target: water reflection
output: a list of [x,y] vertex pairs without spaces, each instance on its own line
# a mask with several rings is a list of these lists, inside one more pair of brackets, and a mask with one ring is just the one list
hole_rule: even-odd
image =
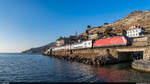
[[150,73],[146,73],[137,71],[133,69],[130,67],[130,63],[120,63],[122,64],[111,65],[103,67],[95,68],[93,68],[93,73],[94,71],[96,75],[97,73],[97,77],[99,80],[103,80],[107,82],[150,82]]
[[96,73],[94,74],[96,74],[98,79],[101,80],[103,80],[107,82],[122,82],[126,81],[120,78],[122,78],[126,75],[126,71],[124,70],[117,70],[113,69],[101,68],[92,69],[94,70],[92,71]]
[[8,81],[11,82],[150,82],[150,73],[145,73],[134,70],[130,68],[130,63],[124,63],[112,65],[110,65],[103,67],[95,67],[88,65],[80,63],[75,62],[71,62],[54,58],[46,56],[30,54],[0,54],[0,82]]

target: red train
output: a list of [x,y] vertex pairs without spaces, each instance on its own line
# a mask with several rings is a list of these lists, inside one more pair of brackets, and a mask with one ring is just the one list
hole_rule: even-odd
[[128,38],[124,36],[119,36],[115,37],[103,39],[101,39],[94,41],[93,46],[94,47],[101,47],[110,46],[114,46],[127,45],[131,43],[129,39],[130,38]]
[[131,42],[129,38],[125,36],[118,36],[114,37],[108,38],[96,40],[94,42],[93,40],[85,41],[82,42],[69,45],[62,46],[58,47],[52,48],[52,51],[59,51],[62,50],[60,51],[68,50],[79,49],[92,48],[101,47],[105,47],[109,46],[107,47],[114,46],[118,46],[131,44]]

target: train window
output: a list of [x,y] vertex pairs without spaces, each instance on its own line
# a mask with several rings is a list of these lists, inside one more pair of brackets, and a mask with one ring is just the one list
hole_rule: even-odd
[[134,33],[132,36],[134,37]]
[[133,35],[136,36],[136,33]]

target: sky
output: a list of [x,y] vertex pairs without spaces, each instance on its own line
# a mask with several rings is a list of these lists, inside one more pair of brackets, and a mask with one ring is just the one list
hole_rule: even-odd
[[54,41],[61,36],[66,37],[70,35],[72,35],[78,32],[78,34],[85,31],[87,25],[95,26],[99,26],[106,22],[111,23],[117,20],[122,18],[131,12],[135,10],[143,11],[150,10],[150,0],[0,0],[0,51],[1,53],[12,52],[20,52],[27,49],[38,47],[42,46]]

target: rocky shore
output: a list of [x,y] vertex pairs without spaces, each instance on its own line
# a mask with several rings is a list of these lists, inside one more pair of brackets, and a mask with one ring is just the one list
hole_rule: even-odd
[[99,66],[107,64],[112,64],[117,63],[120,61],[116,58],[118,57],[113,56],[114,51],[106,49],[86,49],[84,50],[79,50],[73,51],[72,50],[73,54],[70,54],[70,52],[62,52],[64,51],[60,52],[54,52],[50,54],[48,53],[43,53],[44,55],[53,57],[65,60],[78,62],[86,64],[94,65],[95,66]]
[[136,60],[132,62],[132,68],[133,68],[137,70],[146,72],[150,72],[150,61],[142,60]]
[[96,58],[93,60],[88,58],[76,56],[67,56],[55,55],[51,55],[51,57],[54,57],[59,59],[63,59],[64,60],[77,62],[91,65],[98,66],[104,65],[107,64],[111,64],[116,63],[118,62],[114,59],[103,58],[99,59],[100,58]]

